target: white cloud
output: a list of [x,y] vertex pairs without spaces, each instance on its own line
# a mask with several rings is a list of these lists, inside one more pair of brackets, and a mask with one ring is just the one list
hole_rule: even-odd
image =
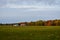
[[[14,4],[9,3],[1,7],[3,8],[7,7],[5,8],[51,8],[60,7],[57,5],[53,5],[51,6],[52,5],[47,5],[40,3],[39,3],[35,5],[31,4],[33,5],[28,5],[28,3],[20,5],[18,4],[16,4],[12,3]],[[39,6],[39,4],[40,4],[40,5]]]
[[[9,0],[6,2],[8,3],[0,7],[1,8],[26,8],[33,11],[38,10],[44,10],[56,8],[56,9],[59,8],[60,8],[59,0],[52,0],[54,1],[50,0]],[[12,2],[12,3],[11,4],[11,2]],[[14,4],[14,2],[15,2],[15,3]]]
[[[37,6],[38,8],[44,8],[44,7],[47,7],[50,8],[53,7],[53,6],[56,7],[56,6],[59,6],[60,7],[60,0],[5,0],[3,1],[1,0],[1,2],[0,5],[3,5],[3,6],[0,7],[5,8],[6,7],[6,8],[36,8]],[[1,4],[2,2],[3,4]],[[49,5],[50,7],[48,7]],[[4,3],[4,2],[6,2]],[[6,3],[6,4],[5,3]],[[5,5],[4,5],[5,4]]]
[[4,5],[4,6],[0,8],[21,8],[25,9],[23,8],[29,9],[30,12],[30,10],[33,11],[43,10],[54,9],[55,8],[56,9],[60,8],[59,6],[55,6],[43,5],[22,5],[10,4],[6,4],[8,5]]

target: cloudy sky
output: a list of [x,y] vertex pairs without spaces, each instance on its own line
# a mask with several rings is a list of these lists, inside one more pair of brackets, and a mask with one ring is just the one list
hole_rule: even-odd
[[43,20],[47,20],[56,19],[60,19],[60,0],[0,0],[0,23],[8,23],[21,22],[30,21]]

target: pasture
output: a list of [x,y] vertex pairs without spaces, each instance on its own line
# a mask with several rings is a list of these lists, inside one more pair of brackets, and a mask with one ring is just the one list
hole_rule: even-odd
[[20,26],[0,26],[0,40],[60,40],[60,26],[22,26],[24,27]]

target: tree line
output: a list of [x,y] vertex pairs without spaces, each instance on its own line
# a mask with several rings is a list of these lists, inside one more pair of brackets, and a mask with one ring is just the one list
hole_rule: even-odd
[[60,20],[49,20],[45,21],[41,20],[40,20],[33,22],[34,21],[28,22],[26,22],[26,25],[29,26],[60,26]]
[[60,26],[60,20],[56,20],[58,19],[54,20],[46,20],[48,21],[42,20],[35,21],[33,22],[34,21],[29,22],[25,22],[17,23],[8,24],[4,24],[0,23],[0,25],[13,25],[22,26],[20,25],[25,26]]

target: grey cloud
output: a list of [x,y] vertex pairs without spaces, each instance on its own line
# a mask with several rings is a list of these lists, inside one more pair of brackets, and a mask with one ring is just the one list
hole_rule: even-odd
[[18,5],[26,5],[30,6],[28,5],[40,6],[56,6],[60,7],[60,0],[0,0],[0,7],[7,6],[5,5],[10,4],[11,7],[11,4]]
[[39,3],[46,5],[60,5],[60,0],[19,0],[15,1],[12,2],[11,0],[10,2],[18,4],[29,4],[27,5],[31,4],[29,5],[36,4],[34,5],[39,4],[41,4]]

